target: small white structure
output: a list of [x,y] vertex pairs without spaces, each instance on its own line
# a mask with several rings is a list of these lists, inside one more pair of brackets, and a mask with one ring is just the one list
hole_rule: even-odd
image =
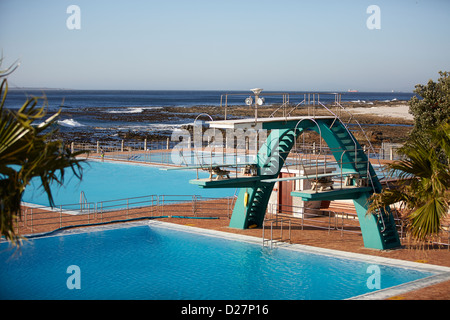
[[292,212],[294,217],[302,217],[306,209],[320,209],[322,201],[304,201],[299,197],[292,197],[290,193],[296,190],[311,190],[318,174],[329,174],[335,171],[335,167],[314,166],[302,169],[297,169],[285,167],[281,170],[279,178],[287,180],[277,181],[269,200],[269,207],[270,213],[283,212]]

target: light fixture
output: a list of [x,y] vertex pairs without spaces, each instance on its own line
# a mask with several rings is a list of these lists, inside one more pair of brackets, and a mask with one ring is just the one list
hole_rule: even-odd
[[260,88],[255,88],[250,90],[257,96],[264,90]]
[[245,99],[245,101],[246,105],[250,106],[253,102],[253,101],[252,97],[249,97]]
[[259,95],[263,90],[264,89],[259,88],[255,88],[250,90],[255,94],[255,123],[257,122],[258,116],[258,104],[259,106],[262,105],[264,102],[264,98],[260,98]]

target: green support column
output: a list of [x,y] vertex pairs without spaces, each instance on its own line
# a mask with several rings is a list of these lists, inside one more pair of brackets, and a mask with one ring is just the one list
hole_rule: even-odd
[[376,216],[367,214],[367,208],[368,200],[370,195],[368,193],[364,193],[358,198],[353,200],[358,217],[359,222],[363,238],[364,246],[367,248],[384,249],[383,242],[377,222]]
[[[358,198],[353,200],[356,209],[365,247],[368,248],[383,250],[399,247],[401,245],[392,214],[389,212],[386,214],[380,213],[377,215],[367,214],[368,202],[371,193],[365,193]],[[388,211],[388,208],[384,209]]]
[[[232,228],[245,229],[253,225],[260,227],[263,222],[268,202],[273,189],[274,183],[265,183],[258,181],[251,187],[240,188],[240,189],[233,211],[229,226]],[[259,151],[256,158],[256,163],[259,170],[258,174],[263,178],[276,178],[284,164],[284,162],[296,138],[293,128],[287,129],[272,129],[270,134],[264,144]],[[246,191],[248,195],[247,205],[244,200]]]
[[[229,227],[233,228],[242,229],[246,229],[249,227],[248,218],[247,220],[250,204],[253,199],[255,192],[255,187],[251,188],[241,188],[240,190],[234,206],[233,213],[230,220]],[[248,202],[247,207],[244,203],[245,193],[248,192]]]

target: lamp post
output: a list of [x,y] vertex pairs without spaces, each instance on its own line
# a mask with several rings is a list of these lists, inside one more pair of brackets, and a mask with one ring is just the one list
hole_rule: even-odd
[[257,114],[258,105],[262,105],[264,101],[262,101],[264,100],[259,98],[259,94],[261,93],[263,89],[259,88],[255,88],[250,90],[255,94],[255,122],[257,122],[258,112]]

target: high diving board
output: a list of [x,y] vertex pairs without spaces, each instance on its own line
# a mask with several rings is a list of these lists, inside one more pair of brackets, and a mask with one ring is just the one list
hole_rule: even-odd
[[239,167],[248,165],[252,165],[254,163],[242,163],[234,164],[236,163],[232,164],[216,164],[210,165],[212,164],[207,164],[195,166],[187,166],[169,167],[161,168],[159,169],[165,171],[182,170],[190,170],[201,169],[208,170],[212,168],[225,167]]
[[[233,129],[253,129],[257,130],[262,129],[267,129],[292,128],[300,121],[305,120],[310,120],[313,118],[310,116],[299,116],[295,117],[277,117],[261,118],[257,118],[257,120],[251,118],[247,119],[224,120],[210,121],[206,121],[210,128]],[[336,118],[333,116],[316,116],[312,119],[323,119],[321,120],[330,119],[332,120]]]

